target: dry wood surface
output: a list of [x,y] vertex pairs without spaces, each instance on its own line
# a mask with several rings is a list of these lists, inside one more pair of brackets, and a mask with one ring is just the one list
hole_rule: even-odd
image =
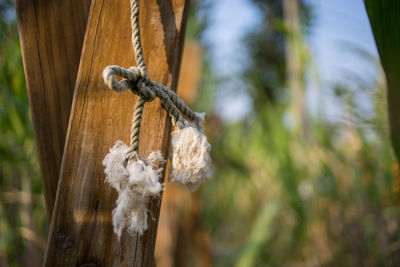
[[[91,7],[79,69],[62,163],[57,195],[46,253],[45,266],[80,266],[88,263],[94,266],[150,266],[154,264],[153,254],[160,206],[160,200],[153,199],[149,207],[153,216],[149,216],[149,229],[142,237],[123,235],[120,243],[113,231],[111,221],[111,212],[115,206],[116,192],[104,182],[105,175],[102,160],[117,139],[129,142],[131,120],[136,97],[131,92],[115,93],[105,86],[101,74],[105,66],[113,64],[128,67],[134,65],[134,57],[131,40],[129,0],[93,0]],[[175,89],[177,81],[185,29],[185,24],[188,11],[188,1],[182,0],[171,1],[167,0],[142,0],[140,4],[140,19],[142,43],[148,72],[152,79]],[[161,107],[160,102],[157,100],[145,105],[140,142],[140,154],[144,157],[154,150],[161,150],[166,159],[170,126],[166,113]]]
[[26,80],[40,163],[46,207],[49,217],[51,216],[55,200],[61,162],[75,85],[90,4],[90,0],[60,0],[56,1],[42,0],[15,0],[17,19]]

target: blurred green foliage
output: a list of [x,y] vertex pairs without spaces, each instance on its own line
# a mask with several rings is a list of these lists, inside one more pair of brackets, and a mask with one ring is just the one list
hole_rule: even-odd
[[12,1],[0,1],[0,266],[38,266],[41,260],[44,249],[47,226],[47,220],[42,193],[39,169],[32,124],[30,115],[19,41]]
[[[386,91],[382,73],[373,79],[361,79],[349,74],[350,84],[357,84],[356,89],[346,84],[339,84],[331,89],[337,92],[335,101],[339,102],[347,119],[340,122],[334,122],[317,114],[306,114],[308,123],[300,127],[308,129],[300,134],[288,124],[286,118],[292,106],[305,99],[293,99],[293,93],[287,85],[286,57],[285,44],[288,31],[283,18],[282,1],[268,0],[253,0],[263,17],[263,22],[245,37],[250,62],[243,72],[243,79],[248,86],[247,91],[252,100],[252,110],[244,120],[231,124],[223,124],[218,132],[211,132],[214,169],[214,178],[203,190],[204,211],[204,222],[207,226],[212,240],[211,251],[217,266],[396,266],[400,263],[398,256],[399,242],[399,207],[400,177],[399,167],[394,159],[387,131],[386,104]],[[312,9],[306,3],[300,2],[299,16],[302,36],[312,31]],[[300,38],[301,64],[300,75],[312,76],[311,61],[304,38]],[[357,103],[356,95],[362,92],[373,108],[367,112]],[[367,64],[377,64],[377,59],[370,60],[372,56],[363,54]],[[302,76],[301,80],[304,84],[306,79]]]

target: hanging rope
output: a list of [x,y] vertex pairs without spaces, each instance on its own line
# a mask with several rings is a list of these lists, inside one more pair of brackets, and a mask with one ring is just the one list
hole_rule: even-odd
[[[128,69],[113,65],[106,67],[103,72],[103,78],[108,87],[116,92],[121,92],[129,89],[138,96],[133,115],[129,147],[118,140],[103,160],[103,165],[105,166],[106,180],[118,193],[118,198],[116,202],[116,208],[112,211],[114,232],[120,237],[124,228],[128,225],[128,232],[142,234],[147,228],[147,206],[150,198],[159,197],[163,187],[160,178],[162,169],[159,165],[166,163],[160,151],[152,151],[147,158],[141,158],[138,152],[142,117],[145,103],[153,101],[156,97],[160,99],[162,106],[168,113],[172,119],[173,125],[176,126],[171,136],[170,156],[171,160],[169,178],[173,182],[184,184],[192,191],[196,190],[200,184],[211,178],[211,167],[210,146],[204,133],[204,114],[195,113],[170,88],[151,80],[147,72],[140,37],[139,14],[139,0],[130,0],[131,12],[132,40],[137,66],[133,66]],[[122,77],[122,81],[117,81],[116,76]]]
[[[134,93],[138,95],[138,99],[136,103],[132,121],[130,144],[131,152],[138,152],[141,123],[145,102],[151,102],[157,97],[160,99],[163,106],[174,121],[172,122],[182,129],[188,123],[183,117],[183,115],[195,123],[202,119],[194,112],[170,89],[163,85],[151,80],[146,70],[146,66],[143,53],[140,36],[139,15],[139,0],[130,0],[131,11],[132,41],[137,67],[131,67],[127,69],[115,65],[106,67],[103,73],[103,77],[108,87],[117,92],[120,92],[129,89]],[[115,79],[115,74],[124,79],[119,82]]]
[[[146,67],[141,44],[140,36],[139,13],[139,0],[130,0],[131,12],[132,37],[132,41],[136,62],[138,66],[137,70],[142,80],[138,86],[143,87],[143,84],[149,84],[150,79],[146,71]],[[131,130],[130,142],[130,146],[132,151],[138,153],[140,130],[143,112],[144,106],[147,98],[149,102],[150,101],[155,98],[148,95],[143,98],[140,94],[136,103],[133,118]]]

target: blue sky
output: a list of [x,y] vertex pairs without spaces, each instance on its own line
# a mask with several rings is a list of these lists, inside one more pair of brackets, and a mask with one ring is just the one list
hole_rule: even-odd
[[[377,58],[377,52],[364,5],[363,0],[307,0],[314,7],[315,21],[309,41],[310,48],[319,72],[324,91],[311,84],[308,89],[308,95],[307,99],[310,111],[315,110],[317,99],[312,96],[316,94],[315,90],[319,90],[324,99],[329,98],[329,93],[325,90],[332,84],[342,80],[345,72],[351,71],[363,77],[375,77],[377,70],[375,65],[354,53],[354,46]],[[257,26],[260,19],[259,11],[252,5],[250,0],[217,0],[214,4],[210,14],[211,24],[206,33],[206,39],[211,45],[211,52],[213,56],[213,64],[218,72],[227,77],[234,77],[246,60],[241,41],[246,32]],[[244,92],[240,90],[241,82],[233,78],[233,83],[226,83],[222,86],[230,88],[220,88],[219,93],[225,95],[233,90],[235,96],[229,97],[225,100],[217,101],[217,110],[226,121],[234,121],[245,116],[250,101]],[[335,107],[327,105],[325,112],[330,116],[339,116]]]
[[338,70],[347,68],[365,73],[372,70],[367,68],[365,62],[346,48],[346,44],[353,44],[357,47],[362,49],[372,55],[377,56],[377,52],[367,15],[362,0],[313,0],[310,1],[314,8],[317,15],[317,20],[315,26],[314,33],[310,41],[311,48],[315,54],[318,64],[322,72],[324,78],[329,80],[330,75],[336,75]]

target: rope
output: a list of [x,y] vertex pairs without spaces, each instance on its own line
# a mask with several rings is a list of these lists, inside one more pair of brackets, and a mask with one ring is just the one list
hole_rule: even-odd
[[[131,12],[132,41],[133,46],[135,55],[135,59],[138,66],[138,73],[146,82],[150,79],[146,72],[146,67],[141,44],[140,35],[139,12],[139,0],[130,0]],[[139,95],[135,107],[132,122],[130,141],[130,148],[138,154],[139,146],[140,129],[141,125],[143,111],[145,102],[145,98]],[[143,81],[138,84],[138,88],[142,87]]]
[[139,68],[139,69],[143,70],[143,74],[147,73],[146,72],[146,67],[141,44],[140,34],[139,13],[139,0],[130,0],[131,11],[131,15],[132,37],[132,42],[135,54],[135,56],[136,62]]
[[[141,124],[144,106],[146,102],[151,102],[157,97],[160,99],[163,107],[168,113],[172,119],[173,123],[181,129],[189,124],[184,117],[185,116],[192,122],[199,119],[199,115],[191,110],[182,99],[177,96],[175,92],[170,89],[166,86],[151,80],[146,70],[146,66],[143,53],[140,36],[139,13],[139,0],[130,0],[131,14],[132,38],[132,42],[134,50],[137,67],[131,67],[127,69],[114,65],[107,66],[103,72],[103,78],[107,86],[116,92],[121,92],[128,89],[138,96],[133,115],[130,139],[130,150],[127,154],[127,160],[138,156],[139,141]],[[122,77],[122,81],[117,81],[116,76]]]

